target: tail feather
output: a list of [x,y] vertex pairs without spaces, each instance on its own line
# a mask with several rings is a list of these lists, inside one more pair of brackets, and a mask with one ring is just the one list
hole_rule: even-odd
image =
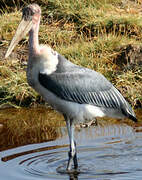
[[135,114],[133,110],[129,104],[128,102],[127,104],[127,108],[122,108],[122,113],[127,117],[135,122],[137,122],[138,121]]
[[128,115],[128,118],[134,121],[135,122],[137,122],[137,119],[135,113],[129,103],[127,102],[128,107],[127,111]]
[[119,91],[115,88],[113,88],[113,91],[116,93],[115,96],[116,94],[119,101],[121,110],[124,115],[135,122],[137,122],[137,119],[135,113],[130,105],[125,99]]
[[137,118],[134,116],[129,114],[129,117],[127,117],[135,122],[138,122]]

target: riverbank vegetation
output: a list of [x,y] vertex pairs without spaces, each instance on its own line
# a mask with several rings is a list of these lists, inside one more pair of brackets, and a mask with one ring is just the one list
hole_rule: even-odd
[[[136,108],[142,106],[142,44],[142,2],[137,0],[77,0],[79,1],[71,0],[37,0],[36,2],[42,7],[42,16],[39,35],[40,43],[49,44],[52,48],[60,53],[74,63],[85,67],[93,69],[101,73],[115,85],[129,102]],[[29,107],[44,103],[43,99],[33,90],[29,87],[26,81],[26,74],[25,72],[28,54],[28,37],[25,37],[14,50],[10,57],[8,59],[4,59],[4,55],[12,38],[21,19],[21,9],[26,5],[35,1],[29,0],[22,1],[16,0],[2,0],[0,7],[0,78],[0,107],[4,107],[8,105],[17,107],[24,106]]]

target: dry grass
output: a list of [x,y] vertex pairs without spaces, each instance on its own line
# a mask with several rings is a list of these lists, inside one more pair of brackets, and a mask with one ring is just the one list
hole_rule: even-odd
[[[134,44],[140,45],[142,37],[142,22],[141,1],[133,1],[127,0],[127,2],[120,0],[86,0],[88,1],[82,0],[75,1],[67,0],[38,0],[37,2],[42,8],[42,19],[40,28],[39,37],[41,43],[48,44],[71,61],[79,65],[91,68],[102,73],[119,89],[132,105],[137,106],[137,102],[139,102],[139,107],[142,102],[142,94],[141,90],[142,84],[142,67],[137,65],[131,67],[131,64],[128,69],[126,63],[124,68],[121,67],[114,61],[121,52],[120,47],[130,45],[128,44],[136,45]],[[23,53],[27,49],[28,39],[26,36],[15,49],[14,51],[16,55],[12,59],[13,61],[8,60],[3,62],[3,55],[2,53],[0,65],[0,104],[9,103],[18,106],[29,106],[35,103],[43,103],[42,99],[27,85],[24,68],[20,64],[26,61],[24,56],[21,55],[23,49]],[[11,39],[21,18],[21,14],[20,9],[28,3],[33,2],[32,0],[22,1],[15,0],[11,1],[3,0],[3,4],[1,4],[1,9],[0,40],[0,46],[1,50],[6,50]],[[27,50],[25,54],[27,55]],[[122,63],[123,65],[123,58]]]
[[38,96],[36,92],[29,87],[26,81],[26,73],[17,61],[12,60],[10,61],[1,61],[0,64],[0,76],[1,74],[0,83],[0,105],[3,105],[9,103],[14,105],[12,106],[25,106],[26,104],[28,105],[34,103],[35,100],[36,102],[37,96]]

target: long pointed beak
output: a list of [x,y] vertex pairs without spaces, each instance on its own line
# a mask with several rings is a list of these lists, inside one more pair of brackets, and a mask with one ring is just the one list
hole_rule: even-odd
[[32,26],[32,22],[31,20],[27,21],[23,19],[22,20],[20,23],[14,36],[6,53],[5,56],[6,59],[11,53],[14,48],[18,43],[30,30]]

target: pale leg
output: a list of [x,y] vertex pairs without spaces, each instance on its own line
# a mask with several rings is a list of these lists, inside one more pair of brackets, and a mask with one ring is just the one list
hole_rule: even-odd
[[67,117],[65,116],[64,116],[65,118],[68,131],[69,138],[70,144],[70,150],[68,154],[69,157],[67,166],[67,170],[71,170],[72,160],[73,160],[75,170],[76,169],[78,168],[77,156],[76,149],[76,142],[74,140],[74,128],[73,121]]

